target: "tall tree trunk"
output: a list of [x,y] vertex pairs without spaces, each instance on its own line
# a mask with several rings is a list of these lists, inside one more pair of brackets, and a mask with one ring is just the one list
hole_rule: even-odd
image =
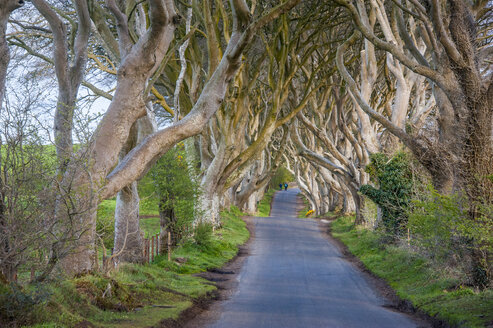
[[134,182],[123,188],[117,195],[115,214],[115,231],[114,254],[118,254],[116,261],[119,262],[142,263],[144,259],[143,256],[143,240],[139,224],[139,201],[140,201],[137,188],[137,182]]
[[[90,18],[87,1],[79,0],[74,1],[76,11],[78,19],[78,23],[73,51],[69,51],[69,47],[66,35],[67,31],[65,25],[55,12],[45,0],[34,0],[33,3],[40,13],[45,17],[49,24],[52,31],[54,44],[53,55],[58,85],[58,95],[57,104],[54,121],[54,128],[55,142],[58,164],[58,168],[61,173],[65,172],[71,156],[73,152],[73,139],[72,135],[74,114],[79,87],[82,82],[85,71],[87,60],[87,50],[90,32]],[[70,62],[70,53],[73,53],[73,57]]]
[[[142,251],[144,246],[140,228],[139,210],[140,200],[138,193],[137,182],[135,181],[117,193],[115,215],[115,246],[114,253],[123,253],[115,259],[117,262],[121,261],[133,263],[140,263],[144,260]],[[131,130],[129,138],[120,155],[120,161],[141,141],[156,130],[156,124],[151,102],[147,103],[146,110],[147,115],[139,119]]]
[[72,134],[73,126],[73,120],[76,103],[77,92],[73,92],[73,90],[63,90],[60,86],[54,120],[54,128],[55,144],[58,163],[58,167],[61,172],[64,172],[67,166],[73,151],[73,138]]
[[[5,0],[0,7],[0,112],[1,114],[5,91],[6,79],[8,66],[10,61],[10,51],[6,39],[7,24],[11,13],[15,10],[23,6],[24,2],[23,0]],[[10,253],[10,247],[8,235],[6,233],[5,210],[6,212],[4,195],[5,187],[2,180],[0,183],[0,252],[7,254]],[[0,271],[7,280],[8,281],[14,281],[16,274],[16,269],[10,262],[2,262],[0,265]],[[0,153],[0,169],[2,166],[2,156]],[[2,142],[0,138],[0,150],[1,148]]]

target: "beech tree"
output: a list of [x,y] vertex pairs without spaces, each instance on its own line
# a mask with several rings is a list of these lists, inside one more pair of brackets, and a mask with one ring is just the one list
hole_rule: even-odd
[[[347,8],[358,30],[352,37],[339,47],[338,56],[338,66],[341,73],[361,108],[371,117],[400,139],[415,155],[432,176],[435,187],[440,191],[447,193],[457,191],[465,193],[473,203],[484,201],[492,203],[492,181],[488,178],[492,173],[493,166],[491,161],[493,157],[491,139],[493,86],[491,72],[483,70],[485,55],[491,51],[489,46],[482,47],[481,36],[478,23],[482,18],[488,5],[488,1],[476,1],[472,3],[461,1],[410,1],[403,3],[395,0],[386,8],[381,1],[371,1],[368,9],[362,1],[354,1],[336,0],[338,4]],[[439,137],[435,140],[428,139],[422,134],[409,134],[402,127],[375,111],[361,95],[353,79],[342,64],[342,59],[349,46],[357,39],[359,31],[370,42],[387,53],[394,74],[401,74],[395,65],[396,63],[433,82],[434,96],[438,106],[440,116],[438,121]],[[365,20],[368,10],[374,11],[379,18],[379,26],[384,31],[385,39],[379,38]],[[426,51],[421,52],[413,36],[417,34],[426,46]],[[415,20],[416,24],[404,24],[403,18]],[[474,216],[476,206],[472,204],[470,213]],[[391,18],[392,24],[388,23]]]
[[[243,147],[238,147],[238,142],[230,144],[236,148],[219,173],[216,192],[230,194],[238,206],[243,207],[246,203],[255,204],[260,198],[257,192],[267,185],[272,175],[263,170],[277,167],[283,158],[280,154],[268,154],[273,134],[290,122],[300,110],[304,108],[311,96],[315,94],[325,82],[321,77],[320,73],[329,59],[327,50],[317,51],[316,43],[320,40],[318,27],[322,25],[321,14],[313,10],[314,2],[299,7],[300,13],[287,14],[280,19],[271,31],[262,37],[265,50],[263,54],[264,66],[255,66],[245,88],[238,84],[238,95],[233,99],[235,106],[242,106],[250,112],[256,113],[249,118]],[[293,90],[302,85],[305,87],[300,97],[294,97]],[[232,133],[239,130],[234,125]],[[282,136],[288,136],[285,131]],[[277,150],[282,152],[284,147]]]
[[[248,7],[244,1],[235,0],[231,2],[233,21],[231,37],[219,64],[205,85],[200,96],[190,112],[182,120],[147,137],[121,160],[119,164],[115,167],[119,152],[126,141],[131,127],[136,120],[146,114],[145,103],[147,97],[144,93],[149,80],[157,70],[163,59],[173,38],[173,32],[180,20],[171,1],[149,1],[150,26],[146,33],[133,45],[126,17],[114,1],[110,0],[106,4],[115,17],[119,36],[119,44],[121,63],[118,69],[117,86],[111,104],[102,119],[90,143],[82,150],[87,158],[87,170],[76,170],[73,161],[69,164],[61,184],[64,189],[78,195],[77,208],[89,208],[87,212],[75,214],[81,225],[86,226],[86,231],[80,238],[77,251],[65,257],[62,264],[68,273],[82,272],[91,269],[94,264],[94,241],[95,211],[98,201],[109,197],[144,174],[153,162],[177,142],[200,132],[222,102],[229,83],[233,78],[240,64],[241,57],[246,47],[260,28],[291,8],[299,2],[293,0],[280,4],[257,19],[252,19]],[[66,210],[58,209],[58,214],[71,212]]]
[[[191,177],[202,188],[196,220],[219,225],[219,208],[234,204],[253,213],[276,168],[284,161],[317,215],[338,208],[345,212],[355,211],[357,224],[363,221],[365,199],[358,190],[371,182],[365,168],[372,154],[383,152],[389,155],[404,147],[408,148],[429,173],[436,188],[443,193],[459,192],[470,200],[469,209],[471,220],[480,215],[480,205],[493,202],[492,90],[491,57],[491,4],[484,0],[339,0],[306,2],[291,10],[300,0],[270,1],[195,1],[150,0],[145,2],[106,0],[104,7],[100,1],[72,1],[57,9],[45,0],[32,0],[44,19],[11,21],[15,30],[7,41],[53,66],[58,82],[58,95],[54,130],[60,170],[53,188],[58,192],[54,220],[69,222],[66,235],[73,236],[51,252],[54,262],[61,258],[67,273],[78,273],[94,269],[94,255],[96,208],[101,200],[117,195],[115,219],[115,261],[142,262],[142,240],[139,228],[139,198],[136,182],[171,148],[182,140]],[[74,153],[72,140],[73,116],[80,87],[111,101],[90,140]],[[5,18],[22,3],[7,1],[10,5],[1,9]],[[53,43],[53,56],[39,46]],[[0,49],[7,49],[4,27]],[[5,72],[6,62],[1,60],[0,74]],[[68,244],[76,248],[67,255]]]
[[33,4],[45,18],[48,22],[52,32],[54,44],[53,55],[53,60],[58,83],[58,92],[57,107],[55,112],[54,125],[54,131],[55,143],[60,170],[63,173],[73,152],[73,134],[72,136],[74,112],[79,88],[82,82],[85,71],[87,59],[86,54],[89,40],[90,28],[90,20],[87,1],[75,0],[74,3],[77,15],[77,26],[76,35],[73,44],[73,58],[69,63],[69,50],[66,27],[56,12],[49,5],[45,0],[34,0]]

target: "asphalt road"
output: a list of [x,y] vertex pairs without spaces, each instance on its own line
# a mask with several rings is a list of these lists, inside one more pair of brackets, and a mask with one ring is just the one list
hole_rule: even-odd
[[418,327],[407,315],[384,308],[384,302],[372,288],[359,271],[343,258],[337,248],[324,238],[315,219],[296,219],[296,196],[298,188],[276,193],[270,218],[255,218],[255,238],[252,243],[249,256],[246,260],[238,277],[239,285],[237,290],[230,299],[220,305],[218,320],[207,327],[234,328],[252,327],[256,328],[325,327],[379,327]]

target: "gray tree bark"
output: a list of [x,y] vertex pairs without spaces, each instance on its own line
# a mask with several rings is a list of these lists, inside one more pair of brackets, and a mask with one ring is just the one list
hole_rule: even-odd
[[[7,24],[10,16],[13,11],[23,6],[25,2],[22,0],[7,0],[2,2],[0,9],[0,113],[2,110],[2,104],[4,99],[7,71],[10,60],[10,51],[6,39]],[[7,238],[2,238],[2,231],[5,227],[4,214],[5,210],[4,197],[3,193],[4,189],[3,182],[0,180],[0,239],[1,241],[0,246],[4,252],[9,252],[10,246]],[[8,281],[14,281],[17,271],[15,267],[9,263],[0,263],[0,274]],[[0,162],[2,158],[0,154]],[[0,139],[0,145],[2,143]]]
[[90,19],[87,1],[77,0],[74,1],[78,19],[77,35],[74,42],[73,57],[69,63],[69,49],[65,24],[63,22],[45,0],[33,0],[33,3],[38,10],[47,20],[53,33],[55,70],[58,83],[58,95],[57,104],[54,121],[54,129],[55,141],[59,170],[63,173],[67,166],[73,151],[73,138],[72,134],[74,113],[76,105],[78,91],[84,76],[87,59],[87,50],[90,32]]

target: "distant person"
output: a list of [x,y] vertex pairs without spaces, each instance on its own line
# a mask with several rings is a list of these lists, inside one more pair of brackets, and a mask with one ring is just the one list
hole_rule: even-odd
[[281,182],[279,185],[281,191],[282,191],[283,185]]
[[288,185],[287,183],[284,183],[284,187],[285,191],[287,191]]

